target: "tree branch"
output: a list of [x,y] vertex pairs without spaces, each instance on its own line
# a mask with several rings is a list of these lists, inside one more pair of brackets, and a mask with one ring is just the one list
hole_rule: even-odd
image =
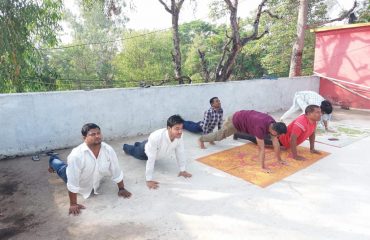
[[248,37],[244,37],[241,41],[242,46],[243,46],[248,42],[251,40],[252,40],[256,39],[258,35],[259,21],[262,13],[262,9],[267,1],[268,0],[261,0],[263,1],[259,4],[255,20],[253,24],[253,30],[254,28],[252,35]]
[[234,8],[234,6],[230,0],[224,0],[225,2],[228,6],[231,11],[231,8]]
[[354,4],[352,8],[345,12],[341,14],[338,18],[332,19],[325,21],[324,21],[310,25],[308,25],[307,24],[306,29],[316,28],[323,25],[333,22],[338,21],[340,21],[348,17],[354,10],[357,6],[357,1],[354,1]]
[[224,44],[223,50],[223,54],[217,66],[216,71],[216,75],[217,75],[222,67],[222,64],[224,60],[227,50],[228,52],[227,46],[231,43],[233,39],[231,37],[225,45]]
[[269,33],[269,32],[270,31],[266,30],[259,36],[258,36],[253,40],[257,40],[260,39],[265,35]]
[[171,10],[163,0],[158,0],[164,7],[166,11],[167,11],[171,14],[173,14]]
[[278,15],[272,13],[268,10],[264,10],[264,11],[261,12],[263,13],[267,13],[270,17],[278,19],[282,19],[282,17]]
[[178,2],[177,9],[181,9],[182,6],[185,0],[181,0]]

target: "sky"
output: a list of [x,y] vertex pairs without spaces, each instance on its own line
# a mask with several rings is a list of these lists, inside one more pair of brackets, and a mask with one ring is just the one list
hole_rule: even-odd
[[[128,28],[137,29],[161,29],[171,27],[171,16],[157,0],[135,0],[136,11],[132,11],[128,13],[130,20],[127,25]],[[211,0],[201,0],[196,1],[196,7],[194,12],[194,4],[190,4],[192,1],[186,0],[185,1],[182,8],[180,14],[179,23],[189,22],[196,19],[208,20],[209,7],[208,7]],[[259,4],[260,0],[240,0],[239,4],[238,13],[238,17],[246,17],[250,12],[255,10]],[[227,21],[227,17],[223,18],[225,19],[220,19],[219,22],[223,22]]]
[[[130,20],[127,24],[127,28],[138,29],[162,29],[171,27],[171,16],[157,0],[135,0],[134,3],[136,7],[136,11],[127,12]],[[194,13],[190,4],[191,1],[185,0],[183,7],[180,13],[180,23],[187,22],[197,19],[207,20],[209,10],[208,5],[213,0],[198,0],[197,3],[196,12]],[[244,17],[249,16],[251,12],[256,9],[261,0],[239,0],[238,17]],[[342,9],[350,9],[353,5],[354,0],[331,0],[334,6],[331,10],[331,15],[335,18]],[[223,19],[218,20],[222,22],[228,21],[227,16]]]
[[[134,10],[127,8],[123,11],[130,19],[126,26],[127,28],[139,30],[140,29],[154,30],[170,28],[171,26],[171,16],[157,0],[131,0],[135,6]],[[198,19],[215,22],[209,19],[208,15],[209,13],[209,5],[212,0],[199,0],[195,1],[185,0],[183,7],[180,13],[179,23],[189,22]],[[252,12],[256,10],[261,0],[239,0],[238,16],[243,18],[249,16]],[[330,14],[331,18],[337,17],[339,13],[344,9],[345,10],[350,9],[353,5],[354,0],[328,0],[333,6],[330,10]],[[62,26],[64,30],[60,35],[62,42],[67,43],[72,41],[72,38],[70,34],[70,30],[67,24],[63,22]],[[69,9],[73,14],[78,15],[79,11],[75,0],[64,0],[65,7]],[[216,21],[216,23],[228,23],[228,17],[226,14],[225,17]],[[330,25],[340,25],[340,22],[335,22]],[[197,5],[194,9],[194,1]],[[164,1],[170,2],[169,0]]]

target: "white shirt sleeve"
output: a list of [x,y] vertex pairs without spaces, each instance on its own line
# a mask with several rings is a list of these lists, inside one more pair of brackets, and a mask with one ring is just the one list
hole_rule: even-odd
[[74,193],[78,193],[80,191],[79,180],[80,182],[81,171],[81,167],[79,163],[79,160],[77,156],[69,155],[68,158],[68,165],[66,169],[67,179],[67,188],[70,192]]
[[112,180],[116,183],[118,183],[122,181],[123,179],[123,173],[119,166],[118,161],[118,160],[117,156],[115,152],[111,147],[109,150],[109,155],[111,164],[110,165],[110,170],[109,168],[112,178]]
[[179,143],[175,150],[176,157],[178,166],[181,172],[186,170],[186,161],[184,147],[184,143],[182,137],[180,140],[179,138]]
[[148,141],[145,146],[145,152],[148,158],[147,162],[146,163],[146,181],[151,181],[153,178],[154,167],[159,147],[159,145],[158,147],[160,139],[159,137],[154,135],[150,135],[148,139]]

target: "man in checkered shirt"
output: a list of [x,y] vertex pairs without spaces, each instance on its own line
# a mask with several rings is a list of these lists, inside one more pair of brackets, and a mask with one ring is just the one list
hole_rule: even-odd
[[316,105],[320,106],[322,115],[319,124],[320,124],[325,127],[325,131],[330,131],[328,125],[328,121],[330,121],[333,108],[330,102],[317,93],[312,91],[298,91],[300,92],[296,92],[293,100],[293,104],[289,110],[285,113],[283,115],[280,119],[280,121],[284,121],[292,114],[300,109],[301,109],[304,115],[305,111],[305,110],[308,105]]
[[223,110],[221,107],[221,103],[218,97],[214,97],[210,99],[210,102],[211,108],[206,111],[205,112],[203,121],[196,122],[190,121],[185,121],[184,124],[184,129],[185,129],[191,132],[196,133],[208,134],[212,132],[215,128],[217,125],[218,129],[221,129],[223,118]]

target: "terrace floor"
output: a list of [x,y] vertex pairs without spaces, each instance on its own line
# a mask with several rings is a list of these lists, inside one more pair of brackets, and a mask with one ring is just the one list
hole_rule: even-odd
[[[190,180],[177,177],[178,170],[176,163],[163,160],[156,162],[155,175],[161,186],[158,190],[147,190],[144,177],[145,163],[124,154],[121,147],[123,143],[131,143],[137,140],[144,140],[147,136],[132,137],[108,142],[116,150],[124,175],[125,186],[134,194],[129,200],[118,198],[116,186],[108,178],[102,185],[101,195],[91,197],[86,200],[79,196],[78,201],[86,206],[81,215],[76,217],[68,215],[69,200],[65,185],[56,175],[47,173],[48,156],[41,156],[41,161],[32,161],[30,156],[14,158],[0,161],[0,239],[133,239],[270,239],[303,239],[353,240],[370,239],[370,136],[341,148],[316,143],[316,148],[332,154],[310,166],[266,188],[262,188],[196,161],[197,158],[243,144],[244,140],[234,141],[231,137],[204,150],[197,148],[196,135],[186,132],[184,136],[187,156],[189,161],[188,171],[194,175]],[[332,121],[370,128],[370,112],[336,109]],[[71,149],[57,150],[63,160],[67,157]],[[282,112],[271,113],[278,119]],[[307,141],[302,146],[309,146]]]

